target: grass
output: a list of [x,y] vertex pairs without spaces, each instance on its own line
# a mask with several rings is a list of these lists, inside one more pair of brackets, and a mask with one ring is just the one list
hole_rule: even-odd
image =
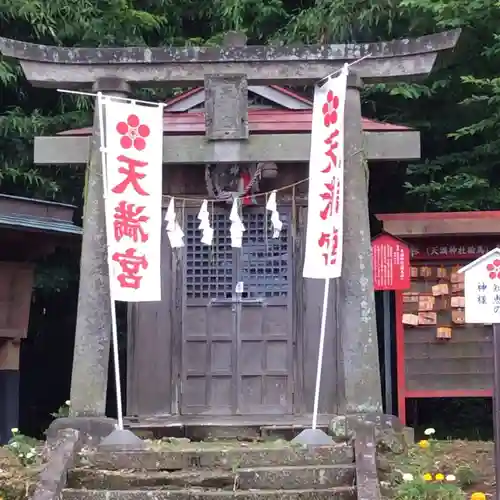
[[0,497],[4,500],[23,500],[28,498],[33,494],[34,488],[40,468],[38,465],[27,466],[22,463],[17,456],[10,451],[7,447],[0,447]]
[[[417,444],[411,447],[407,455],[386,455],[393,472],[386,479],[393,492],[392,497],[397,500],[455,500],[470,499],[474,492],[483,492],[487,498],[495,498],[495,477],[493,443],[489,442],[456,440],[452,441],[445,441],[429,440],[429,448],[422,448]],[[413,480],[403,481],[403,475],[413,475]],[[447,481],[446,476],[455,476],[455,480]],[[437,476],[441,480],[436,480],[436,474],[441,474],[445,477]],[[430,481],[423,478],[427,474],[426,479],[432,476]]]

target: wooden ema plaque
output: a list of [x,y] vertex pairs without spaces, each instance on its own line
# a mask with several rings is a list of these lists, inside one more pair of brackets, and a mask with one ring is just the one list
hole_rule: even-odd
[[406,290],[410,288],[410,250],[408,245],[401,240],[386,233],[384,233],[372,239],[372,261],[374,289],[377,291]]

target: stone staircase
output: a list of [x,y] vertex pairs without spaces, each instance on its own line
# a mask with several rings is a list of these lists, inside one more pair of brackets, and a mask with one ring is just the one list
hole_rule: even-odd
[[180,440],[167,442],[151,442],[149,450],[129,452],[83,451],[68,474],[66,485],[62,495],[63,500],[193,500],[207,500],[237,498],[241,500],[257,499],[282,500],[318,500],[322,499],[349,500],[357,498],[355,479],[356,475],[353,446],[345,443],[310,449],[284,441],[244,442],[190,442]]

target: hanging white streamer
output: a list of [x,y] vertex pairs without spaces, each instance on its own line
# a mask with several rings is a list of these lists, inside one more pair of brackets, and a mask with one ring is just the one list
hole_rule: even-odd
[[200,222],[198,228],[198,229],[202,231],[202,236],[201,240],[202,244],[211,246],[212,244],[214,231],[210,223],[210,216],[208,210],[208,204],[207,200],[204,200],[201,207],[199,212],[197,218]]
[[280,220],[280,216],[277,207],[277,203],[276,199],[277,193],[275,189],[270,195],[266,205],[266,209],[271,212],[271,221],[273,228],[273,238],[279,238],[283,226],[283,222]]
[[244,225],[239,214],[239,198],[234,198],[230,214],[231,228],[230,226],[231,242],[231,246],[234,248],[241,248],[242,244],[242,240],[243,234],[246,230]]
[[180,248],[184,247],[184,233],[181,227],[178,223],[175,211],[175,203],[174,198],[171,198],[165,217],[165,221],[168,223],[166,228],[168,237],[172,248]]

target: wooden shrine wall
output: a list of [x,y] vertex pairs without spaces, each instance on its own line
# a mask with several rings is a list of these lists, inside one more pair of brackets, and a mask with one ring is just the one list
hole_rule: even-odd
[[[205,169],[204,165],[169,165],[168,169],[164,168],[163,183],[163,193],[167,195],[194,197],[208,197],[205,179]],[[308,165],[304,164],[279,164],[277,177],[273,179],[261,179],[259,183],[260,192],[266,192],[275,189],[279,190],[284,187],[299,182],[294,188],[290,188],[283,193],[278,192],[278,198],[283,194],[290,198],[294,189],[297,196],[304,195],[307,191],[308,186],[307,182],[300,182],[308,177]]]
[[407,240],[411,248],[411,289],[396,294],[397,355],[398,373],[398,402],[400,419],[405,420],[406,398],[458,397],[489,397],[492,393],[493,376],[492,325],[469,325],[464,323],[464,290],[463,275],[456,273],[460,268],[497,246],[497,241],[489,238],[447,238]]
[[29,264],[9,262],[0,262],[0,338],[9,339],[21,339],[26,337],[28,326],[31,301],[33,278],[34,274],[33,265]]

